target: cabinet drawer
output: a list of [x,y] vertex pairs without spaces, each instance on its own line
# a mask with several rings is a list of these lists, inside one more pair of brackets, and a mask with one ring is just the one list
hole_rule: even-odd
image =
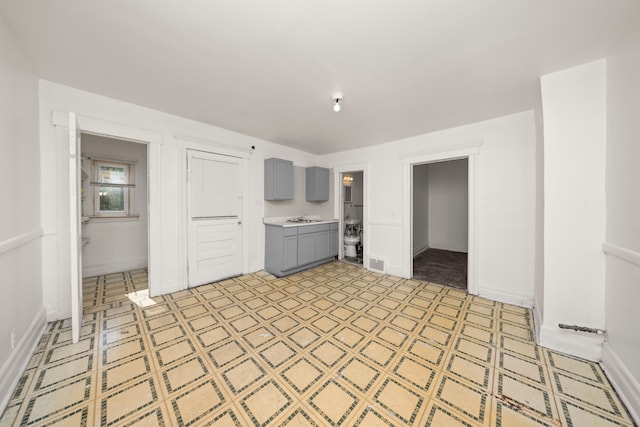
[[298,234],[298,227],[284,227],[284,236],[294,236]]
[[298,234],[305,234],[321,232],[330,230],[329,229],[331,224],[320,224],[316,225],[310,225],[302,226],[298,227]]

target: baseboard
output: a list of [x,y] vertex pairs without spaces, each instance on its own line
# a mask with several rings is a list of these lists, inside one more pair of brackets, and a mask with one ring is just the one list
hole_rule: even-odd
[[599,362],[602,358],[602,348],[604,341],[603,335],[580,332],[542,325],[540,328],[539,341],[540,345],[554,350],[592,361]]
[[413,248],[413,256],[414,258],[429,248],[429,247],[428,243],[423,243]]
[[13,392],[25,369],[28,364],[35,349],[38,344],[46,325],[45,314],[45,309],[41,308],[21,338],[7,360],[0,369],[0,414],[2,414],[6,408]]
[[640,382],[634,378],[622,361],[608,343],[605,342],[602,351],[602,360],[601,365],[611,383],[612,383],[637,426],[640,425]]
[[536,343],[540,344],[540,332],[542,325],[543,320],[543,316],[539,305],[534,304],[533,310],[534,322],[534,331],[536,342]]
[[445,244],[436,243],[430,242],[428,246],[429,248],[434,249],[449,251],[453,252],[468,253],[468,249],[467,246],[465,246],[457,247]]
[[62,317],[59,311],[57,306],[45,306],[46,323],[47,322],[52,322],[57,320],[61,320],[68,317],[70,316]]
[[138,259],[107,263],[90,265],[83,264],[83,277],[90,277],[133,270],[147,267],[148,263],[147,257],[146,258]]
[[[407,275],[402,267],[402,265],[388,265],[385,270],[384,274],[390,275],[392,276],[410,278],[405,276],[407,276]],[[376,270],[372,270],[370,271],[377,272]]]
[[519,306],[527,308],[533,308],[533,296],[525,296],[511,293],[498,289],[480,285],[478,295],[484,298]]

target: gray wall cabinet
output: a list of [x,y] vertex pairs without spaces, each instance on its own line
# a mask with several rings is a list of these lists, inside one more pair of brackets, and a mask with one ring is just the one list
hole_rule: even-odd
[[289,200],[293,199],[293,161],[274,158],[265,159],[264,166],[264,200]]
[[314,167],[316,166],[306,168],[306,201],[315,202],[329,201],[329,169],[320,167]]
[[323,224],[287,227],[276,225],[265,224],[265,269],[272,274],[280,277],[295,273],[326,262],[334,260],[338,252],[338,223]]

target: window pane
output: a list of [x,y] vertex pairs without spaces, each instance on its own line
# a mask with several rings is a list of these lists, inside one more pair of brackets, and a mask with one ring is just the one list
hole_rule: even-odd
[[99,187],[100,205],[100,211],[116,211],[123,212],[125,208],[124,209],[124,204],[125,196],[123,188],[111,187]]
[[104,166],[100,166],[99,174],[100,173],[101,182],[107,183],[120,184],[127,184],[127,175],[125,167]]

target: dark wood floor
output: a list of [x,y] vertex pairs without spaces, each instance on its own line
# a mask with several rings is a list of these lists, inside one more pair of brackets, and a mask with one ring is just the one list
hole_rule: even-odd
[[424,280],[429,282],[466,290],[467,288],[467,253],[456,252],[437,249],[427,249],[414,258],[413,265],[413,277],[417,279]]

